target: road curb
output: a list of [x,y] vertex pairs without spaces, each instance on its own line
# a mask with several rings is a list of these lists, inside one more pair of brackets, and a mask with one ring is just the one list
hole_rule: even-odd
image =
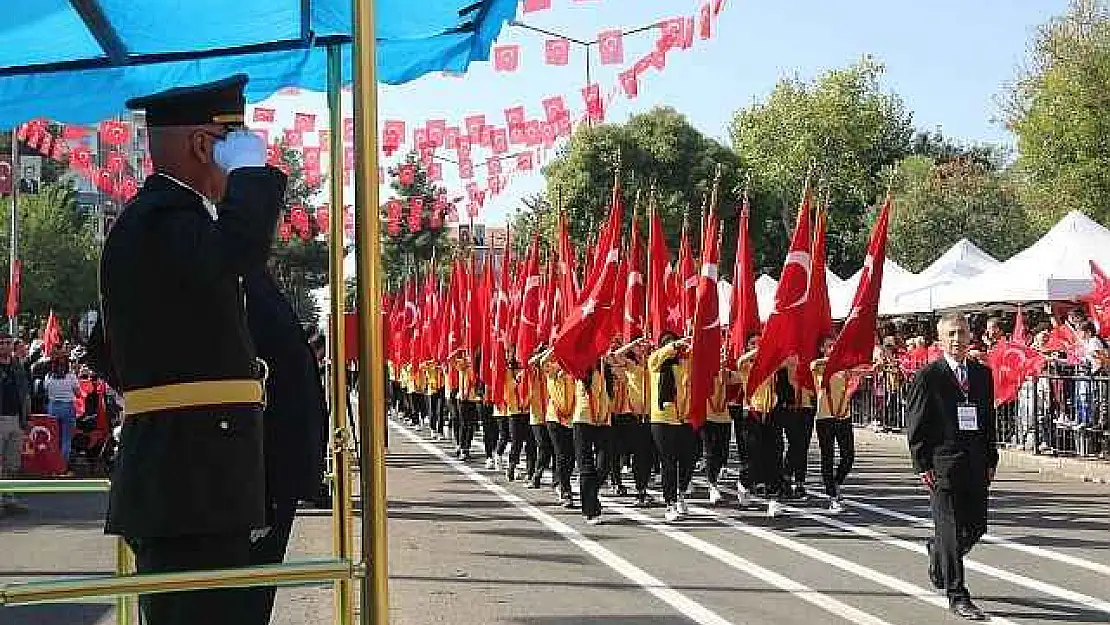
[[[1047,477],[1065,478],[1071,480],[1104,484],[1110,484],[1110,462],[1095,460],[1086,460],[1075,458],[1032,454],[1025,451],[1010,449],[999,449],[999,466],[1003,469],[1030,471],[1036,471]],[[855,427],[856,441],[893,447],[899,447],[902,451],[906,450],[906,440],[904,434],[896,432],[877,432],[867,427]]]

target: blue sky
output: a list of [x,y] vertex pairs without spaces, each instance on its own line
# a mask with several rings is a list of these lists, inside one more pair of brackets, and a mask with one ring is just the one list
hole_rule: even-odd
[[[767,96],[781,76],[797,76],[808,81],[827,69],[848,65],[867,53],[886,65],[884,88],[901,96],[919,128],[941,128],[947,136],[966,141],[1010,144],[1014,140],[999,121],[998,99],[1023,62],[1036,26],[1067,9],[1067,0],[726,0],[712,40],[696,40],[692,49],[669,54],[665,72],[651,72],[641,80],[639,97],[630,101],[620,94],[609,104],[606,121],[618,121],[657,105],[670,105],[686,115],[701,131],[726,143],[728,123],[735,111]],[[514,73],[496,73],[490,64],[478,63],[463,77],[428,76],[407,85],[381,88],[380,119],[405,119],[410,127],[438,117],[460,125],[465,114],[485,113],[488,123],[504,124],[504,108],[524,104],[531,119],[542,115],[542,98],[563,94],[573,110],[581,108],[580,88],[584,85],[584,54],[572,45],[569,65],[556,68],[543,64],[544,35],[506,26],[497,44],[521,44],[520,69]],[[700,3],[691,0],[552,0],[552,10],[520,15],[526,22],[582,40],[593,40],[599,31],[620,26],[627,30],[675,16],[695,14]],[[477,221],[500,224],[519,203],[517,199],[543,189],[543,177],[538,173],[514,177],[506,192],[485,206]],[[618,72],[651,50],[656,36],[655,31],[625,38],[625,66],[598,66],[595,54],[592,72],[605,91],[615,89]],[[275,96],[273,101],[291,119],[292,109],[322,109],[322,96],[308,95],[299,97]],[[446,185],[453,190],[463,188],[451,165],[444,167]],[[475,163],[484,160],[486,153],[475,151]]]

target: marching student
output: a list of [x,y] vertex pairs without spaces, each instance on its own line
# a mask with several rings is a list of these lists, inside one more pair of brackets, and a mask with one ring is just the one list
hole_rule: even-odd
[[[776,379],[776,393],[781,402],[778,408],[778,422],[786,438],[783,478],[784,482],[782,498],[792,500],[803,500],[807,498],[805,483],[808,461],[808,451],[813,435],[816,394],[801,384],[799,364],[792,358],[785,367],[778,372]],[[805,372],[806,377],[812,376],[811,372]]]
[[707,400],[706,420],[700,431],[705,457],[706,478],[709,485],[709,503],[714,506],[722,500],[722,494],[718,485],[718,478],[723,468],[727,463],[731,438],[731,417],[728,405],[727,387],[732,378],[732,374],[726,366],[727,354],[727,345],[722,347],[721,366],[713,380],[712,391]]
[[534,471],[536,462],[536,445],[530,429],[528,407],[523,400],[522,392],[527,386],[526,373],[521,367],[510,347],[508,362],[508,370],[505,379],[503,412],[507,415],[505,419],[509,427],[511,440],[508,452],[508,460],[505,466],[506,477],[509,482],[516,481],[516,471],[522,451],[524,452],[526,472],[529,479]]
[[[637,507],[648,507],[654,502],[647,490],[656,454],[652,437],[647,404],[648,390],[647,386],[648,378],[645,361],[649,345],[646,339],[638,338],[614,352],[609,359],[621,385],[624,414],[614,414],[613,439],[619,441],[620,449],[630,455],[635,486]],[[614,476],[615,484],[620,485],[620,464],[615,462]]]
[[677,521],[689,512],[683,495],[692,480],[696,448],[696,435],[685,419],[688,414],[689,370],[688,357],[685,353],[689,346],[689,339],[679,340],[675,333],[665,332],[661,336],[657,348],[648,358],[647,366],[651,376],[651,396],[650,411],[652,436],[660,457],[663,493],[666,510],[664,517],[667,521]]
[[444,411],[443,407],[444,397],[442,374],[437,364],[431,359],[422,364],[425,386],[424,390],[425,410],[428,420],[428,427],[433,440],[439,440],[444,432]]
[[[551,467],[554,453],[553,444],[546,423],[546,419],[548,407],[547,386],[547,380],[538,363],[538,359],[532,358],[525,372],[528,377],[528,407],[531,431],[536,452],[536,459],[534,467],[528,476],[525,486],[532,489],[540,489],[544,471]],[[543,353],[547,346],[542,344],[536,347],[536,353]]]
[[599,488],[601,469],[608,466],[609,458],[610,416],[609,394],[612,386],[611,377],[601,371],[603,365],[599,363],[587,372],[585,378],[574,380],[575,403],[572,422],[575,457],[579,470],[581,508],[587,524],[594,525],[601,523],[601,505],[599,499]]
[[[826,494],[830,497],[829,513],[838,513],[844,510],[840,490],[854,463],[855,453],[853,426],[850,418],[847,388],[848,372],[838,372],[830,378],[828,388],[823,388],[821,384],[833,342],[832,338],[826,338],[822,346],[823,357],[812,362],[811,367],[817,394],[816,431],[820,449],[822,476]],[[839,462],[834,470],[834,458],[839,447]]]
[[571,422],[575,408],[575,392],[574,381],[555,363],[550,349],[538,356],[538,361],[545,375],[548,401],[545,418],[545,422],[554,452],[555,466],[555,487],[557,500],[567,509],[574,507],[571,479],[575,463],[573,433]]
[[[783,450],[782,431],[775,421],[774,411],[777,400],[774,390],[773,376],[765,381],[750,395],[744,397],[744,418],[736,429],[738,441],[742,440],[747,457],[746,466],[742,456],[737,487],[740,506],[746,506],[750,501],[750,496],[760,490],[769,498],[766,514],[774,518],[781,510],[781,503],[777,501],[782,485],[782,458]],[[737,369],[742,388],[746,388],[760,339],[757,334],[749,339],[748,351],[737,360]]]
[[458,446],[455,456],[467,462],[471,459],[471,448],[478,418],[478,405],[480,397],[476,389],[477,383],[469,354],[464,350],[458,350],[457,356],[453,359],[458,378],[458,417],[459,425]]

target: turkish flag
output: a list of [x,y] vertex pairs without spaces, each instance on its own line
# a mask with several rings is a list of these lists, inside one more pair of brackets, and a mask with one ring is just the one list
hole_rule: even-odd
[[442,164],[438,162],[430,162],[427,167],[427,175],[429,180],[436,182],[442,181]]
[[314,214],[318,230],[323,233],[328,233],[330,223],[329,219],[330,213],[330,207],[327,203],[316,208]]
[[397,149],[403,142],[406,135],[406,125],[404,121],[396,120],[386,120],[383,125],[383,135],[382,140],[383,148],[387,148],[391,152]]
[[505,245],[500,265],[497,287],[493,297],[490,344],[492,352],[488,358],[490,369],[491,395],[494,405],[504,407],[505,401],[504,390],[507,372],[507,350],[509,346],[508,330],[510,323],[511,299],[510,245]]
[[62,336],[60,323],[53,310],[50,310],[46,324],[43,330],[43,341],[42,354],[49,356],[52,352],[54,347],[62,345],[63,340]]
[[473,178],[473,163],[468,159],[460,160],[458,167],[458,174],[461,179],[469,180]]
[[129,123],[120,121],[105,121],[100,123],[99,130],[102,141],[107,145],[118,146],[123,145],[129,142],[131,136]]
[[547,121],[551,123],[555,123],[564,118],[570,118],[566,108],[566,103],[563,96],[551,96],[542,100],[542,104],[544,108]]
[[436,119],[427,121],[426,131],[428,144],[432,147],[443,147],[446,131],[446,120],[442,119]]
[[126,169],[127,164],[125,155],[120,152],[113,150],[107,156],[105,162],[105,168],[112,173],[119,173]]
[[295,113],[294,120],[294,129],[300,132],[312,132],[315,130],[316,122],[316,115],[309,113]]
[[507,44],[493,47],[494,63],[494,70],[502,72],[514,72],[518,69],[519,63],[519,45],[515,44]]
[[623,64],[624,60],[623,51],[623,31],[619,29],[613,29],[600,32],[597,39],[597,43],[600,55],[600,63],[603,65],[616,65]]
[[523,0],[522,12],[527,13],[550,9],[551,7],[551,0]]
[[755,268],[749,230],[750,208],[748,199],[745,195],[738,226],[738,235],[733,276],[733,287],[731,304],[729,346],[731,359],[736,360],[746,352],[748,339],[759,332],[760,324],[755,286]]
[[[1016,401],[1020,386],[1027,378],[1040,372],[1047,361],[1046,357],[1034,348],[1025,345],[1023,335],[1021,339],[1015,338],[1000,341],[993,346],[987,356],[987,363],[991,370],[994,383],[994,394],[995,406]],[[1019,308],[1015,324],[1015,336],[1020,326],[1024,336],[1024,330],[1021,312]]]
[[649,336],[653,341],[658,339],[669,327],[667,323],[667,269],[670,259],[670,254],[663,230],[660,216],[652,210],[650,219],[648,249],[648,282],[651,286],[648,306]]
[[611,318],[615,296],[618,290],[620,234],[623,221],[623,209],[619,194],[615,191],[613,205],[606,225],[599,240],[605,247],[599,246],[594,272],[595,280],[586,286],[580,304],[570,309],[553,343],[553,356],[572,377],[581,380],[587,379],[587,372],[597,365],[599,359],[608,349],[611,339]]
[[450,127],[445,129],[444,138],[444,147],[448,149],[458,149],[459,145],[460,129],[457,127]]
[[415,181],[415,168],[413,164],[409,163],[404,163],[398,169],[398,177],[401,184],[405,186],[411,186]]
[[661,34],[656,43],[656,49],[665,52],[673,48],[681,47],[685,38],[685,23],[686,21],[684,17],[676,17],[663,20],[660,24]]
[[485,119],[485,115],[480,114],[476,115],[468,116],[464,118],[464,124],[468,134],[472,139],[478,137],[486,124]]
[[10,282],[6,300],[6,316],[10,318],[18,316],[21,293],[22,261],[17,258],[12,264],[10,271]]
[[549,39],[545,41],[545,60],[548,65],[561,66],[567,65],[569,61],[569,41],[561,38]]
[[506,129],[499,128],[491,132],[491,147],[494,154],[501,155],[508,151],[509,146]]
[[306,174],[314,174],[319,175],[321,171],[321,149],[318,147],[307,147],[303,149],[303,169]]
[[836,373],[872,362],[875,342],[879,300],[884,270],[888,227],[892,198],[888,195],[872,230],[861,275],[848,317],[830,352],[822,380],[822,386],[828,389],[829,381]]
[[582,93],[585,105],[586,115],[591,121],[600,123],[604,121],[604,104],[601,96],[600,87],[596,82],[588,85],[582,89]]
[[1090,318],[1096,323],[1100,333],[1103,337],[1110,335],[1110,278],[1093,259],[1089,261],[1093,286],[1092,291],[1083,298]]
[[302,147],[303,143],[303,136],[301,131],[294,129],[285,129],[283,135],[285,147],[296,148]]
[[516,167],[518,171],[533,171],[534,167],[533,156],[532,152],[523,152],[518,154],[516,160]]
[[526,120],[526,115],[524,106],[520,105],[504,109],[504,113],[506,121],[506,125],[509,130],[511,130],[517,127],[522,127]]
[[501,160],[495,157],[489,157],[486,162],[488,175],[492,177],[500,175],[502,173]]
[[712,6],[708,3],[700,7],[699,14],[699,38],[704,40],[712,37],[712,27],[713,17]]
[[559,218],[558,249],[558,286],[560,305],[563,312],[568,312],[577,304],[580,290],[577,277],[575,252],[570,240],[567,221],[565,214],[560,213]]
[[812,269],[811,248],[812,242],[810,222],[810,192],[807,184],[790,246],[776,291],[774,307],[766,323],[764,333],[749,375],[746,391],[751,396],[759,386],[784,365],[788,358],[798,355],[804,348],[808,341],[805,325],[808,319],[808,291]]
[[698,283],[698,276],[687,231],[685,227],[682,233],[677,270],[677,283],[679,287],[679,300],[681,307],[682,319],[681,326],[684,330],[683,334],[687,334],[694,315],[696,303],[696,294]]
[[624,310],[622,329],[622,341],[627,344],[636,338],[644,335],[646,300],[643,262],[644,246],[638,222],[638,215],[634,214],[631,225],[631,240],[629,248],[629,255],[626,259],[626,277],[623,306]]
[[720,253],[718,238],[719,222],[715,211],[711,211],[705,225],[702,247],[701,269],[696,290],[696,303],[693,319],[691,354],[689,421],[696,430],[705,422],[708,401],[712,393],[713,383],[720,374],[722,366],[722,334],[720,326],[719,296],[717,288]]
[[638,79],[634,69],[618,73],[619,80],[623,90],[628,98],[635,98],[638,94]]
[[276,109],[272,108],[256,107],[253,110],[252,118],[254,122],[274,122],[276,115]]
[[540,312],[543,296],[539,262],[539,239],[537,234],[533,238],[527,254],[522,276],[521,302],[518,329],[516,336],[517,357],[519,361],[526,362],[530,359],[539,340],[540,318]]
[[815,390],[810,364],[819,354],[821,342],[826,338],[831,338],[833,334],[831,313],[827,286],[826,263],[826,235],[827,209],[818,209],[814,227],[812,250],[812,271],[810,276],[809,295],[807,302],[808,314],[807,330],[809,341],[798,354],[797,373],[796,378],[801,386],[810,390]]

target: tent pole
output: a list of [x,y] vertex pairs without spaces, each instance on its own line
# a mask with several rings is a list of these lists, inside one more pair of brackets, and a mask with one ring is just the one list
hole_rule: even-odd
[[[344,150],[342,140],[342,109],[341,105],[342,67],[341,49],[335,45],[327,47],[328,63],[327,87],[329,114],[329,174],[331,209],[329,213],[329,268],[331,309],[329,326],[331,439],[333,484],[332,509],[333,556],[340,560],[351,560],[353,552],[353,487],[350,455],[352,437],[347,425],[347,396],[345,340],[345,311],[344,241],[345,223],[343,172]],[[340,579],[335,582],[334,604],[336,625],[354,625],[354,588],[352,579]]]
[[361,609],[360,620],[363,625],[385,625],[388,621],[388,558],[386,512],[386,474],[384,460],[384,431],[387,426],[384,401],[384,369],[381,303],[380,207],[378,177],[376,49],[373,0],[354,0],[354,105],[356,165],[355,195],[358,310],[360,314],[359,333],[359,402],[361,458],[360,491],[362,506],[362,554],[367,573],[361,582]]

